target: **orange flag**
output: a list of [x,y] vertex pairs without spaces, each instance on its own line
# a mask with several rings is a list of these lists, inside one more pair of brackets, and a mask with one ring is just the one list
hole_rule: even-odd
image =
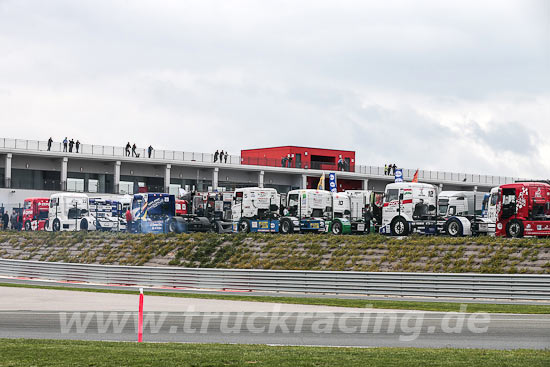
[[417,169],[412,180],[413,183],[418,183],[418,169]]

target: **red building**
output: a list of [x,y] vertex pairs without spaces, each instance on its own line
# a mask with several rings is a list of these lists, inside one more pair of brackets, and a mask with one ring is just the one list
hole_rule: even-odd
[[[241,150],[241,164],[283,167],[293,168],[312,169],[332,171],[345,171],[354,172],[355,168],[355,151],[313,148],[292,146]],[[341,157],[344,163],[339,168],[338,163]]]
[[[336,172],[338,171],[355,172],[355,151],[289,146],[241,150],[241,164],[293,168],[321,170],[329,172]],[[343,191],[349,189],[362,189],[362,182],[359,180],[343,179],[337,179],[337,185],[338,191]],[[307,188],[316,188],[319,181],[319,176],[307,176]],[[324,187],[328,188],[328,176]]]

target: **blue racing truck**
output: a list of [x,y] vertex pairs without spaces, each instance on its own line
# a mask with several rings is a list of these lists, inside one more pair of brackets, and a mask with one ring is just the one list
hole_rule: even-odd
[[130,227],[130,231],[136,233],[170,233],[168,232],[182,233],[187,232],[186,224],[184,219],[175,215],[175,196],[165,193],[141,193],[134,195],[132,202],[132,222]]

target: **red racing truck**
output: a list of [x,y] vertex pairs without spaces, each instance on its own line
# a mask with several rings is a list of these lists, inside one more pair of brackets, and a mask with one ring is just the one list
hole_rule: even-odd
[[550,184],[542,182],[515,182],[517,183],[501,185],[498,191],[498,199],[496,209],[497,214],[496,231],[496,236],[518,237],[529,236],[550,236]]
[[29,231],[44,230],[46,220],[48,219],[49,204],[50,198],[28,198],[24,200],[23,215],[23,223],[25,231]]

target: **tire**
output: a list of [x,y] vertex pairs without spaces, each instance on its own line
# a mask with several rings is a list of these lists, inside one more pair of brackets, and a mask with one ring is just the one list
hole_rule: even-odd
[[80,223],[80,230],[84,231],[88,231],[89,226],[88,224],[88,220],[85,218],[83,218]]
[[506,233],[507,237],[515,238],[519,238],[523,237],[524,233],[524,227],[522,222],[516,219],[513,219],[507,224],[506,229]]
[[452,237],[462,237],[463,235],[463,226],[461,222],[459,220],[455,219],[450,219],[446,226],[446,231],[445,229],[446,234]]
[[27,220],[24,225],[25,231],[31,231],[32,229],[31,222]]
[[288,234],[294,231],[293,223],[289,220],[287,219],[285,219],[281,221],[280,226],[280,232],[283,234]]
[[249,233],[251,227],[250,220],[246,219],[244,219],[239,222],[239,224],[238,231],[244,233]]
[[336,235],[341,235],[343,231],[342,224],[340,221],[334,221],[332,224],[332,233]]
[[216,233],[220,234],[222,231],[221,225],[216,221],[214,221],[211,226],[211,230],[215,233]]
[[57,232],[60,231],[61,227],[60,220],[57,218],[56,217],[53,221],[52,226],[52,230],[53,232]]
[[171,219],[168,223],[168,232],[171,233],[175,233],[177,232],[177,228],[176,221],[173,219]]
[[405,219],[401,217],[396,217],[391,223],[390,229],[391,231],[391,235],[394,236],[405,236],[409,234],[408,224],[405,220]]

